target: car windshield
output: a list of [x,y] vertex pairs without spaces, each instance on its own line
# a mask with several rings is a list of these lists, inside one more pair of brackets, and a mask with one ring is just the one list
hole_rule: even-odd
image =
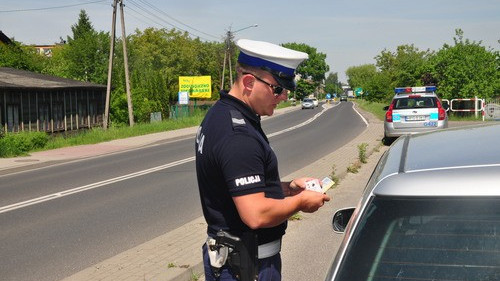
[[360,222],[346,253],[346,258],[340,266],[337,280],[368,280],[372,281],[405,280],[500,280],[500,199],[411,199],[377,198],[371,203]]
[[312,100],[310,99],[304,99],[303,102],[312,102]]
[[399,98],[395,100],[394,109],[403,109],[424,108],[432,108],[437,107],[436,102],[436,98],[434,97],[416,97],[414,98],[410,97],[408,98]]

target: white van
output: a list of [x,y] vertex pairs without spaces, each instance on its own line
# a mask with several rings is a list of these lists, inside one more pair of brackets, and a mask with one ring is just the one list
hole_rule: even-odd
[[317,98],[313,97],[311,98],[310,98],[313,102],[314,106],[317,107],[319,106],[319,102]]

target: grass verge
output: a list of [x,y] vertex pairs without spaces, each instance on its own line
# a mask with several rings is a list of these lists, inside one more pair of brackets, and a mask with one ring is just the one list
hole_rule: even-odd
[[[7,133],[0,138],[1,147],[0,152],[0,157],[12,157],[29,154],[31,152],[47,150],[71,146],[100,143],[108,141],[161,132],[196,126],[200,124],[205,115],[205,112],[197,112],[190,117],[186,117],[175,119],[169,119],[164,121],[151,123],[137,124],[132,127],[124,126],[113,126],[106,130],[99,128],[95,128],[78,132],[70,135],[61,134],[49,137],[46,133],[38,132]],[[40,134],[46,135],[47,140],[41,145],[37,145],[36,141],[40,139]],[[35,142],[33,146],[30,142]],[[23,143],[22,147],[19,143]],[[24,149],[19,149],[20,146]]]

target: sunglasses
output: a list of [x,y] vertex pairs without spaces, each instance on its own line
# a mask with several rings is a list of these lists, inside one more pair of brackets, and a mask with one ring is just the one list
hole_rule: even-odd
[[273,89],[273,94],[277,97],[284,93],[285,88],[281,86],[273,85],[265,81],[259,77],[251,73],[245,73],[247,72],[241,74],[249,74],[251,75],[259,81],[267,85]]

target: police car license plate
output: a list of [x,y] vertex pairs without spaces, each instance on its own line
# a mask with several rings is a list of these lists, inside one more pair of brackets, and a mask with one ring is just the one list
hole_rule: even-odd
[[424,121],[426,119],[425,116],[417,115],[413,116],[407,116],[405,117],[405,121]]

